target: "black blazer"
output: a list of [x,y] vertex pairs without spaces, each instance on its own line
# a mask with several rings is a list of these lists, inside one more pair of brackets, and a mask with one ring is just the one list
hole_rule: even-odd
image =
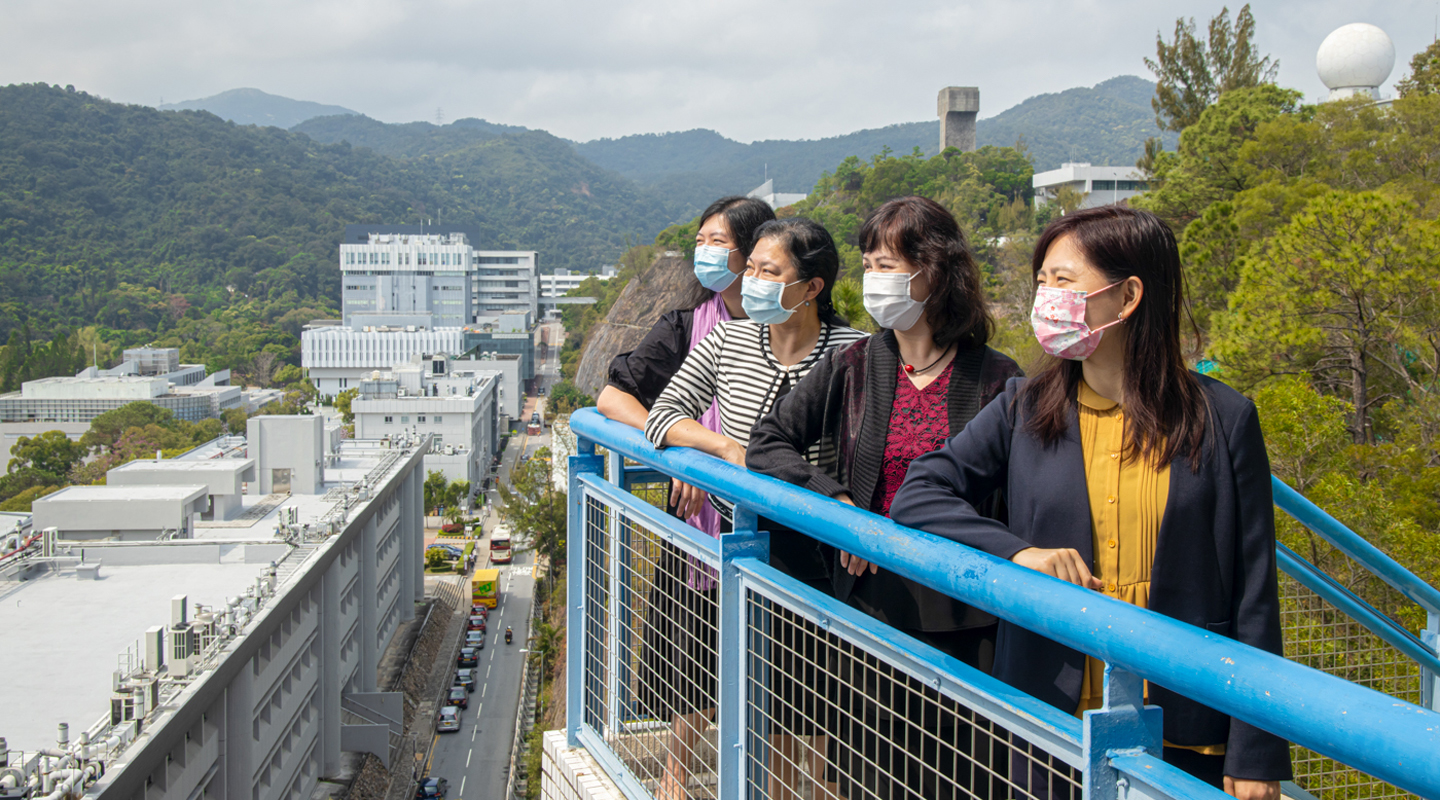
[[[1171,463],[1168,501],[1158,536],[1150,584],[1150,610],[1282,655],[1270,467],[1255,406],[1239,393],[1212,379],[1197,375],[1208,400],[1211,424],[1200,470],[1193,473],[1184,454]],[[1026,379],[1011,379],[1004,392],[941,449],[914,460],[890,510],[893,521],[957,541],[1005,559],[1028,547],[1074,548],[1093,566],[1092,528],[1076,407],[1073,400],[1069,428],[1061,441],[1048,447],[1023,428],[1026,414],[1015,398]],[[1227,744],[1224,774],[1247,780],[1284,780],[1292,777],[1286,741],[1151,683],[1150,701],[1164,708],[1164,738],[1178,745]],[[1079,702],[1085,655],[1002,620],[998,634],[995,676],[1071,714]],[[974,509],[997,489],[1008,490],[1009,526],[982,516]]]

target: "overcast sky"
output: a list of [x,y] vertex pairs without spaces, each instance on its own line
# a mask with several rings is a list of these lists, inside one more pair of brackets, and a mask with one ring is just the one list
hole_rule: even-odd
[[[215,2],[136,0],[121,3],[69,0],[0,0],[0,84],[37,81],[76,87],[118,101],[155,105],[198,98],[239,87],[348,107],[387,122],[475,117],[538,128],[577,140],[708,127],[734,139],[817,138],[900,122],[933,119],[937,89],[951,84],[981,87],[981,117],[993,115],[1033,95],[1096,83],[1123,73],[1150,77],[1141,59],[1153,53],[1157,28],[1169,35],[1177,16],[1194,16],[1202,28],[1221,3],[1122,0],[960,0],[925,2],[738,0],[698,3],[675,0],[226,0]],[[1315,74],[1315,50],[1331,29],[1356,21],[1380,25],[1394,39],[1398,57],[1391,84],[1407,73],[1409,58],[1431,42],[1440,5],[1434,0],[1261,0],[1253,4],[1261,50],[1280,58],[1280,83],[1319,98],[1325,91]]]

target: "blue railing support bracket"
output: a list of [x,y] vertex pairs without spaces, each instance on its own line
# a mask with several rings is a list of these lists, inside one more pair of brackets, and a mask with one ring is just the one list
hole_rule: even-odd
[[719,797],[742,797],[745,768],[745,690],[747,675],[745,632],[746,628],[745,601],[741,575],[735,564],[736,559],[745,558],[769,561],[769,533],[756,530],[755,514],[736,508],[734,532],[720,536],[720,567],[718,609],[718,673],[717,702]]
[[[1440,670],[1421,664],[1421,684],[1422,700],[1421,705],[1432,710],[1440,711]],[[1432,653],[1440,654],[1440,613],[1427,612],[1427,626],[1420,637],[1423,644]]]
[[1159,756],[1162,752],[1162,711],[1158,706],[1144,706],[1144,682],[1138,675],[1107,663],[1104,679],[1104,703],[1100,710],[1087,710],[1083,717],[1083,745],[1086,762],[1084,784],[1086,800],[1120,800],[1122,775],[1111,765],[1111,754],[1117,752],[1125,753],[1146,752]]
[[577,438],[577,452],[587,454],[571,456],[568,460],[567,530],[566,551],[567,642],[566,651],[566,725],[567,747],[574,748],[580,746],[579,733],[584,720],[583,705],[585,608],[584,572],[586,538],[581,475],[602,476],[604,459],[596,455],[594,443],[582,437]]

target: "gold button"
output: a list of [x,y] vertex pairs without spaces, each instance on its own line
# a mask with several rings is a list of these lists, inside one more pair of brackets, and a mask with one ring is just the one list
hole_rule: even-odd
[[1107,503],[1114,504],[1116,501],[1116,497],[1112,495],[1107,498]]
[[1117,586],[1114,582],[1108,583],[1107,590],[1112,593],[1117,590]]
[[1118,459],[1120,455],[1120,453],[1119,452],[1115,452],[1110,454],[1111,459]]
[[1117,540],[1113,539],[1108,541],[1108,545],[1110,548],[1114,548],[1118,545]]

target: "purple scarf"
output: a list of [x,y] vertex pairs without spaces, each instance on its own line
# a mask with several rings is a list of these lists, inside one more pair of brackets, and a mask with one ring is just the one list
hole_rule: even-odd
[[[721,322],[732,320],[721,294],[717,292],[708,300],[694,309],[689,345],[691,352]],[[707,500],[699,512],[686,520],[688,524],[714,538],[719,538],[721,521],[719,514]],[[708,590],[715,586],[717,576],[713,569],[692,557],[689,561],[691,567],[688,571],[687,584],[691,589]],[[708,430],[718,433],[722,432],[721,418],[717,402],[713,400],[709,407],[697,421]]]

